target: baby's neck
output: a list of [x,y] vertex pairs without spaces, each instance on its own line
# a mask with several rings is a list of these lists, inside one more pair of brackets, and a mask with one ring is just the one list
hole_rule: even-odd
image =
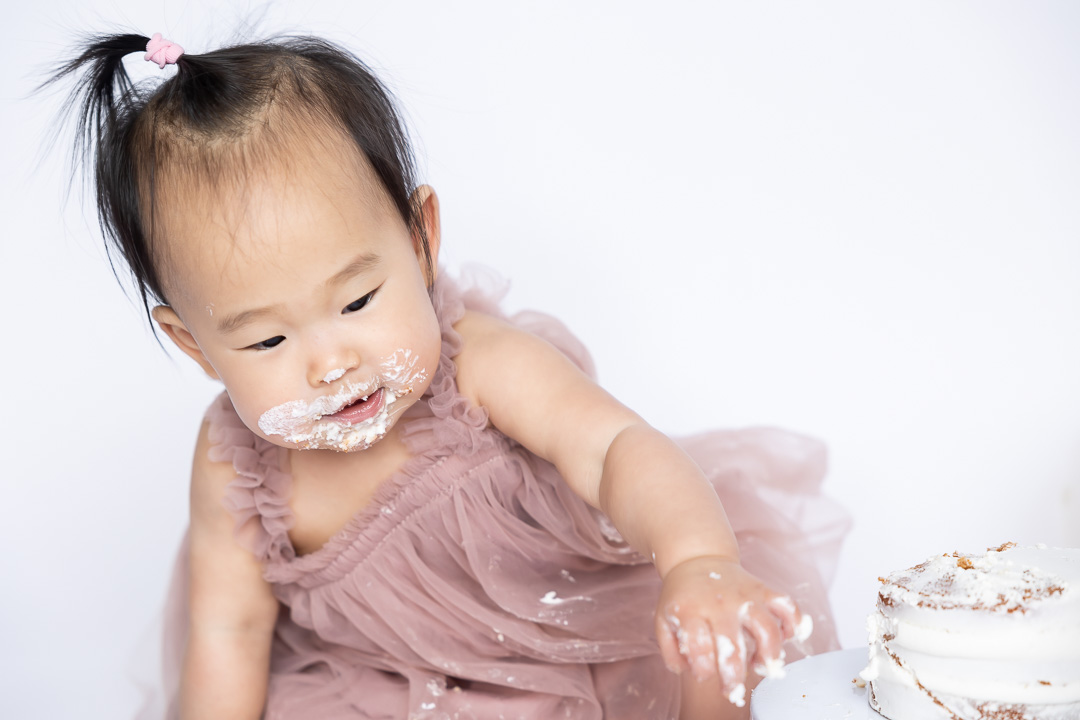
[[410,456],[400,437],[400,426],[394,425],[383,438],[367,449],[349,452],[339,452],[331,450],[288,450],[288,468],[295,485],[299,484],[330,489],[340,482],[354,487],[359,482],[373,482],[378,484],[399,469],[401,464]]
[[295,523],[289,532],[290,540],[299,554],[307,554],[318,549],[339,532],[359,513],[370,505],[380,486],[397,472],[410,456],[395,425],[383,439],[366,450],[344,453],[327,450],[288,450],[288,467],[293,478],[289,502]]

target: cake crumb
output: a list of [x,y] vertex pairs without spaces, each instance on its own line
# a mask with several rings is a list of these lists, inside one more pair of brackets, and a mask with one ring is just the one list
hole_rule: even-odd
[[1004,543],[996,548],[988,548],[987,551],[999,552],[1003,552],[1011,548],[1016,547],[1016,543],[1010,541]]
[[973,569],[974,566],[970,559],[966,557],[960,556],[957,560],[957,564],[959,568],[966,569]]
[[886,579],[884,577],[878,576],[878,581],[883,584],[886,583]]
[[1040,680],[1038,681],[1040,685],[1049,686],[1052,684],[1048,681],[1042,680]]
[[865,688],[866,684],[866,681],[860,677],[855,677],[857,678],[852,679],[852,683],[858,688]]

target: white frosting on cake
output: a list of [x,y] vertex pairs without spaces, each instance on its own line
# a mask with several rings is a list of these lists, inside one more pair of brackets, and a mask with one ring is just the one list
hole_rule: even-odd
[[991,720],[1054,720],[1080,717],[1080,550],[1006,545],[980,555],[950,554],[934,557],[910,569],[893,573],[882,581],[877,610],[868,620],[870,635],[870,663],[861,675],[870,682],[870,701],[873,708],[891,720]]

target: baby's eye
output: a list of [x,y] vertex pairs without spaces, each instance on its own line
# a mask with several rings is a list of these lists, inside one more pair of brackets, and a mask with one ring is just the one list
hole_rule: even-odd
[[285,340],[285,337],[279,335],[249,346],[248,349],[259,350],[267,350],[277,346]]
[[348,314],[359,310],[366,306],[375,293],[375,291],[373,291],[356,300],[348,305],[342,310],[342,314]]

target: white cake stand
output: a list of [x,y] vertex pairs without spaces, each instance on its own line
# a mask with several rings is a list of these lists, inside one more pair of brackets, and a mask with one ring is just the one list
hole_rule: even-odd
[[786,666],[786,676],[781,679],[764,679],[753,692],[751,699],[752,720],[882,720],[883,716],[872,709],[868,703],[866,687],[860,688],[852,682],[867,663],[868,651],[864,647],[832,652],[806,658]]

